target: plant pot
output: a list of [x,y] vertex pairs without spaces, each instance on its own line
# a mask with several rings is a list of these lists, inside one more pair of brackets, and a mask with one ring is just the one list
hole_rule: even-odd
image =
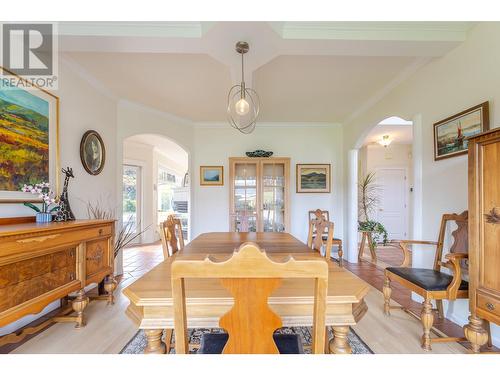
[[52,221],[52,214],[50,213],[43,213],[40,212],[36,213],[36,223],[47,223]]

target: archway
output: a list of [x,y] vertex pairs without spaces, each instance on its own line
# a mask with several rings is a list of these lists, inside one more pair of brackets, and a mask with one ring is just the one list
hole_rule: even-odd
[[[422,166],[422,135],[420,114],[408,120],[397,116],[390,116],[375,122],[364,131],[358,138],[353,149],[348,152],[347,201],[347,226],[348,258],[349,262],[357,263],[358,245],[358,181],[361,174],[366,173],[369,168],[362,162],[367,159],[366,146],[370,145],[380,156],[387,152],[391,146],[387,150],[377,142],[383,143],[383,136],[387,135],[388,140],[394,142],[393,146],[399,143],[407,144],[406,148],[411,148],[411,157],[406,167],[411,175],[407,177],[409,181],[407,188],[407,203],[410,213],[407,225],[406,236],[420,238],[422,222],[422,190],[421,186]],[[393,161],[401,155],[400,149],[397,154],[394,150],[388,158]],[[391,169],[390,162],[386,163],[382,160],[381,165]],[[371,158],[371,166],[377,162],[376,158]],[[392,163],[394,168],[399,168],[398,163]],[[401,150],[406,147],[398,146]],[[406,130],[402,131],[406,125]]]

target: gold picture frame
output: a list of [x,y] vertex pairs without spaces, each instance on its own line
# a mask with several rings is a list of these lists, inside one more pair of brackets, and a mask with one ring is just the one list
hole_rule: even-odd
[[296,193],[331,193],[331,164],[296,164]]
[[[60,193],[60,160],[59,137],[60,107],[59,97],[44,89],[31,83],[25,79],[5,68],[0,65],[0,77],[7,77],[15,79],[17,83],[16,85],[17,89],[21,90],[41,99],[47,103],[48,108],[47,112],[48,124],[47,130],[48,134],[48,170],[49,182],[58,196]],[[18,190],[0,190],[0,203],[21,203],[28,202],[35,203],[42,201],[30,193],[20,192],[20,185]],[[0,125],[0,135],[7,130]],[[6,83],[3,80],[0,86],[0,92]],[[4,114],[3,110],[0,106],[0,115]],[[0,99],[6,97],[0,93]],[[0,165],[2,165],[2,159],[0,155]],[[23,89],[28,86],[31,90]]]
[[224,166],[200,166],[200,186],[224,186]]

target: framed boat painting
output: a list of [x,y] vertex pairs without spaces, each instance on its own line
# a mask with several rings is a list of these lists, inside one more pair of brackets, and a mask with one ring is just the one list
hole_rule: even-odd
[[330,176],[331,164],[296,164],[296,189],[297,193],[330,193],[331,189],[330,190],[331,178]]
[[489,103],[485,102],[480,104],[438,122],[434,124],[434,157],[435,161],[460,155],[466,154],[468,149],[468,137],[472,136],[489,129]]
[[52,188],[59,192],[58,169],[59,171],[58,131],[59,113],[59,98],[51,93],[32,85],[27,81],[0,66],[0,203],[36,202],[41,200],[33,198],[33,194],[21,192],[21,188],[24,184],[31,185],[42,182],[49,182]]

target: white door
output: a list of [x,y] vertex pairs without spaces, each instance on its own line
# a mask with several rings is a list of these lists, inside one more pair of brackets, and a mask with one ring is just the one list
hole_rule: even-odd
[[376,170],[376,183],[379,188],[380,201],[377,212],[377,220],[384,225],[388,233],[389,240],[398,239],[408,239],[408,211],[406,194],[407,180],[406,168],[381,168]]

